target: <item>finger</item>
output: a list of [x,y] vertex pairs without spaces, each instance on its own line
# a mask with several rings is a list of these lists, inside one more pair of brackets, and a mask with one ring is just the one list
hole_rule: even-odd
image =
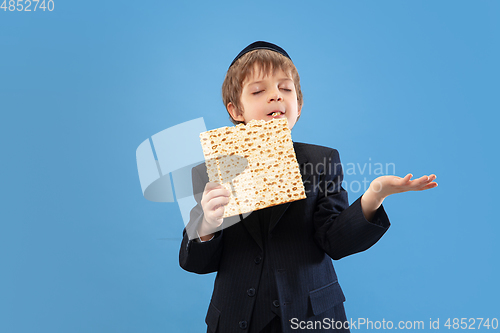
[[437,186],[437,183],[435,182],[427,182],[419,186],[411,189],[414,191],[419,191],[428,189],[433,188]]
[[420,178],[409,181],[405,183],[401,184],[401,191],[417,191],[428,183],[428,176],[423,175],[425,176],[420,177]]
[[230,192],[222,185],[218,183],[214,182],[210,182],[206,184],[204,192],[205,192],[207,196],[209,192],[213,192],[212,196],[230,196]]
[[404,186],[405,186],[410,183],[410,180],[413,175],[410,173],[403,177],[404,178],[396,177],[400,179],[396,180],[395,185]]
[[223,187],[221,184],[214,182],[208,182],[205,186],[205,191],[210,191],[214,189],[220,188],[224,188]]
[[439,185],[435,182],[432,182],[428,184],[423,187],[424,188],[418,189],[421,190],[425,190],[437,187]]
[[218,226],[223,222],[224,206],[221,206],[209,214],[208,213],[208,217],[207,221],[209,221]]
[[205,202],[209,200],[215,194],[209,194],[214,190],[222,188],[222,185],[218,183],[214,182],[208,182],[205,186],[202,198],[202,202]]
[[436,179],[438,177],[434,174],[430,174],[432,175],[426,176],[424,176],[420,178],[424,178],[426,177],[427,181],[430,182]]
[[230,192],[226,189],[222,187],[223,188],[218,188],[211,190],[210,191],[206,193],[207,198],[213,198],[221,196],[225,197],[229,197],[230,196]]
[[207,202],[206,209],[209,211],[217,210],[218,208],[218,207],[227,205],[229,202],[229,198],[227,197],[216,197],[218,198],[214,198]]
[[412,186],[419,187],[417,186],[422,186],[423,184],[427,184],[429,181],[429,177],[426,175],[425,175],[421,177],[412,181]]
[[428,176],[426,182],[424,183],[429,183],[433,182],[436,178],[436,175],[432,174],[433,175]]
[[224,206],[219,206],[214,212],[214,216],[218,219],[222,219],[224,212]]
[[428,176],[424,176],[421,178],[426,178],[427,182],[428,180],[429,182],[434,180],[435,178],[436,180],[436,175],[432,174]]
[[225,188],[221,186],[222,187],[216,187],[216,188],[204,193],[205,199],[207,201],[217,197],[228,197],[230,196],[230,192]]

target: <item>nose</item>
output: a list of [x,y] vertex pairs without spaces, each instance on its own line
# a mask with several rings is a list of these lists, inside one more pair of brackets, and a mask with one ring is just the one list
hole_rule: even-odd
[[279,90],[274,90],[270,92],[268,99],[269,102],[278,101],[282,101],[282,98],[280,94]]

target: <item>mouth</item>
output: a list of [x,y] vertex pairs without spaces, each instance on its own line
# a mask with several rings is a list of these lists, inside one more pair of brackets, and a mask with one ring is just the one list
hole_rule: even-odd
[[275,118],[279,117],[285,114],[285,112],[283,111],[277,110],[275,110],[271,112],[267,115],[272,117]]

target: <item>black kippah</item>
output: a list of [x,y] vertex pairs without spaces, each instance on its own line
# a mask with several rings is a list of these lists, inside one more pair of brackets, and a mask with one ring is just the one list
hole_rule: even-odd
[[236,57],[232,62],[229,68],[240,58],[245,54],[251,51],[259,49],[265,49],[277,52],[281,54],[291,60],[290,56],[289,56],[285,50],[278,46],[274,44],[268,42],[262,41],[258,41],[249,45],[242,50]]

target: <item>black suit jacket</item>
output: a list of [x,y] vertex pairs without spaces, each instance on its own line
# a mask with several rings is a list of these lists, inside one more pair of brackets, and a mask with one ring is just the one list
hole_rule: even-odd
[[[246,330],[260,318],[252,318],[255,299],[252,289],[258,293],[262,270],[262,257],[270,260],[276,284],[278,299],[268,301],[280,307],[283,332],[293,332],[292,327],[293,322],[324,319],[346,320],[343,305],[345,298],[339,285],[331,259],[337,259],[366,250],[378,241],[391,225],[382,205],[377,211],[372,221],[367,221],[361,211],[360,197],[349,207],[347,193],[341,186],[343,175],[338,152],[334,149],[309,144],[293,143],[302,176],[307,198],[302,200],[271,207],[267,253],[263,252],[262,237],[256,211],[237,223],[225,219],[223,224],[232,225],[217,232],[212,240],[203,243],[189,239],[185,228],[179,256],[181,268],[199,274],[217,272],[213,293],[206,318],[209,331],[218,332],[234,332]],[[205,166],[201,164],[193,169],[193,185],[197,206],[193,208],[187,229],[196,228],[202,219],[201,194],[208,179]],[[319,329],[314,332],[323,332]]]

